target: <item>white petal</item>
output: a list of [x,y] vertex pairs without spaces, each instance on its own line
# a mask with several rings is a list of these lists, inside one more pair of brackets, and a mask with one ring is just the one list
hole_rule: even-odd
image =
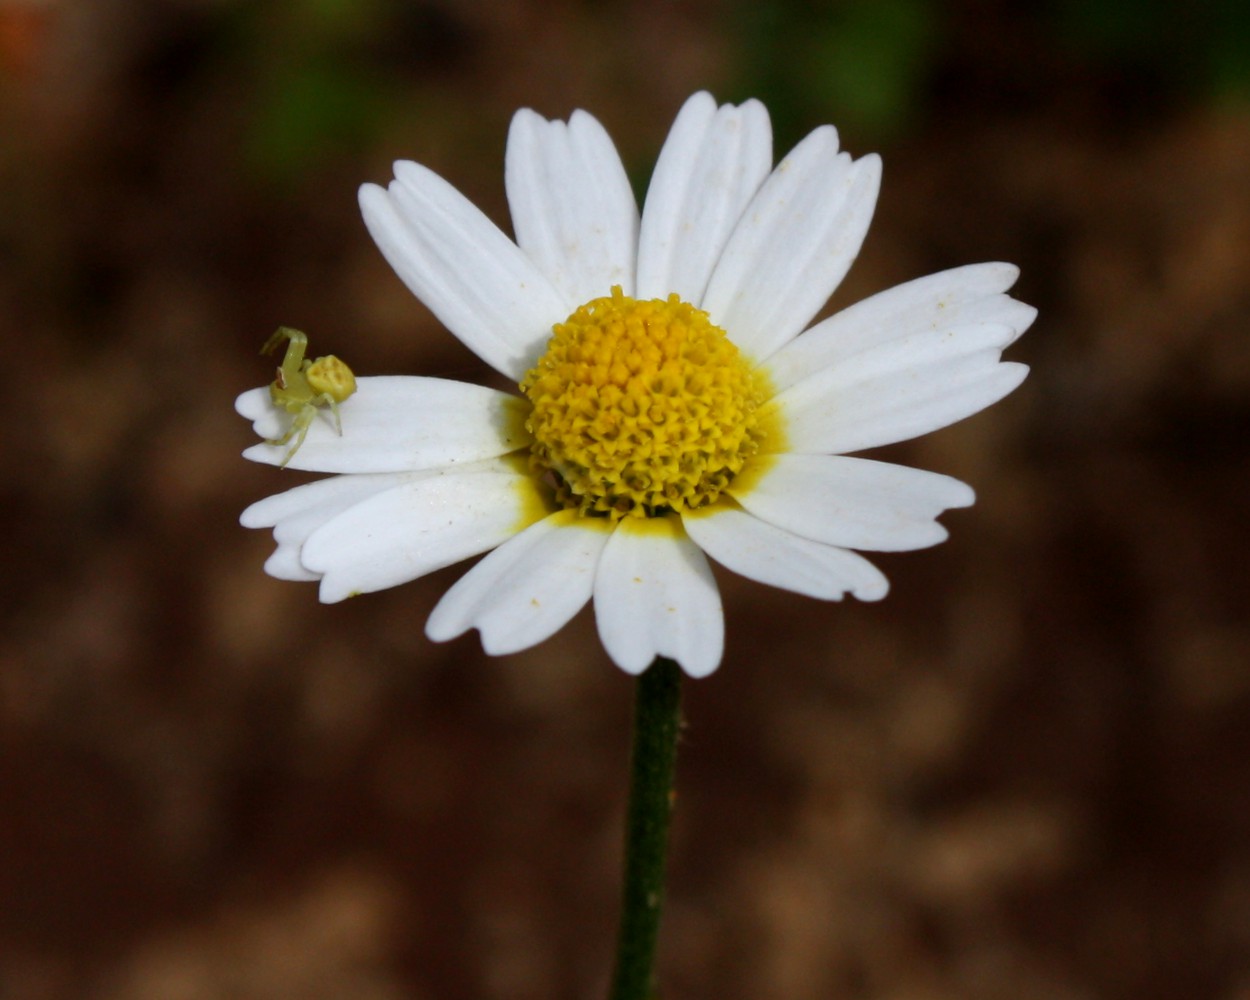
[[724,627],[721,602],[711,570],[701,550],[685,534],[677,517],[647,519],[624,518],[610,537],[601,556],[594,585],[594,607],[599,633],[607,651],[616,664],[631,674],[640,674],[660,655],[676,660],[687,674],[696,678],[708,675],[718,667],[723,653]]
[[247,528],[274,528],[274,537],[279,546],[265,563],[265,571],[280,580],[311,581],[320,579],[320,574],[306,569],[300,560],[300,553],[305,540],[318,528],[354,505],[413,478],[411,474],[368,475],[336,476],[299,486],[280,494],[270,496],[247,507],[240,516],[240,523]]
[[[359,378],[356,393],[338,406],[343,430],[339,435],[330,408],[321,407],[309,427],[305,440],[288,462],[287,468],[334,473],[367,473],[424,469],[484,459],[516,451],[531,441],[524,427],[528,405],[521,398],[490,388],[448,380],[419,377],[393,376]],[[236,410],[253,421],[256,432],[265,438],[280,438],[295,418],[272,403],[267,386],[243,393],[236,402]],[[243,453],[247,459],[279,466],[296,442],[294,438],[283,445],[256,444]]]
[[299,560],[300,545],[287,545],[279,543],[277,547],[265,561],[263,565],[264,571],[275,579],[292,582],[314,582],[320,579],[320,575],[307,570]]
[[625,295],[633,296],[639,214],[629,181],[612,141],[600,123],[585,111],[575,111],[568,122],[547,120],[525,108],[514,115],[508,139],[505,176],[507,192],[517,242],[563,296],[570,314],[577,305],[609,294],[613,285],[620,285]]
[[683,523],[690,537],[711,557],[732,571],[763,583],[823,600],[840,600],[847,591],[862,600],[880,600],[888,591],[888,582],[880,570],[854,552],[804,538],[765,522],[736,506],[719,504],[683,515]]
[[752,99],[739,107],[724,105],[718,109],[712,96],[702,91],[688,99],[676,118],[658,158],[644,206],[638,252],[638,298],[665,298],[674,291],[691,304],[701,304],[711,273],[744,209],[768,174],[772,160],[771,126],[766,108]]
[[372,495],[415,478],[411,475],[399,474],[381,474],[369,476],[335,476],[304,484],[265,498],[248,506],[240,515],[240,524],[244,527],[254,529],[273,527],[287,520],[328,505],[335,505],[342,499],[355,500]]
[[780,412],[786,451],[805,453],[846,453],[914,438],[961,420],[1003,398],[1022,382],[1028,369],[1022,364],[999,361],[1002,348],[1015,336],[1010,327],[987,324],[924,332],[893,340],[857,354],[799,382],[770,400],[766,408]]
[[748,356],[761,361],[799,334],[824,304],[845,275],[859,251],[869,225],[879,189],[881,164],[875,153],[852,162],[848,154],[838,154],[837,132],[827,125],[809,134],[774,170],[745,211],[713,273],[702,304],[712,318]]
[[841,456],[787,454],[770,456],[735,478],[728,491],[751,514],[789,532],[830,545],[880,551],[901,551],[927,547],[946,539],[947,531],[933,519],[945,509],[972,505],[975,493],[965,484],[947,476],[894,464]]
[[570,311],[562,297],[526,255],[478,209],[438,175],[412,162],[395,163],[396,178],[386,190],[371,184],[361,186],[359,200],[368,229],[389,263],[408,287],[452,333],[489,364],[519,383],[550,338],[552,325],[566,317]]
[[1018,278],[1018,267],[1004,263],[990,263],[965,266],[920,278],[884,291],[847,308],[821,322],[779,350],[767,362],[772,387],[779,392],[802,379],[886,341],[928,331],[980,324],[996,324],[1010,328],[1013,340],[1029,328],[1038,311],[1003,294]]
[[253,422],[253,430],[259,436],[269,438],[278,436],[284,432],[282,414],[272,402],[269,388],[266,386],[243,391],[235,400],[235,410],[241,416]]
[[520,473],[496,471],[439,471],[423,475],[359,503],[320,527],[305,542],[300,558],[307,569],[323,575],[320,598],[327,603],[400,584],[494,547],[547,514],[532,478]]
[[538,644],[563,627],[589,600],[600,555],[612,528],[607,519],[579,517],[576,511],[562,510],[540,521],[487,554],[448,591],[433,610],[425,630],[432,641],[447,641],[474,627],[480,630],[483,648],[492,655],[508,654]]

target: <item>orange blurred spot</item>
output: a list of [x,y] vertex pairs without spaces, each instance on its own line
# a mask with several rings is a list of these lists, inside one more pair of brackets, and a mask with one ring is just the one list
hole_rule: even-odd
[[4,2],[0,1],[0,75],[23,81],[27,80],[35,74],[39,62],[45,51],[54,10],[54,4],[34,2]]

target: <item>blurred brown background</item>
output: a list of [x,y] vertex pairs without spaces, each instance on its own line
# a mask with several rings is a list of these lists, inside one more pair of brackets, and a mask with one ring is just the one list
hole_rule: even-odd
[[930,551],[880,558],[894,591],[881,605],[825,605],[722,576],[729,623],[726,662],[712,679],[690,684],[661,972],[665,998],[941,1000],[1250,998],[1250,625],[1247,621],[1250,392],[1250,31],[1241,5],[1053,1],[1021,16],[1005,0],[536,2],[6,0],[0,4],[0,324],[4,345],[4,627],[0,642],[0,996],[6,1000],[602,997],[614,937],[631,684],[602,654],[587,614],[541,648],[497,661],[482,656],[475,636],[437,647],[423,639],[424,617],[459,570],[329,608],[313,589],[264,577],[269,536],[236,525],[245,504],[306,478],[241,461],[251,431],[230,407],[236,393],[270,378],[257,348],[279,323],[300,327],[363,373],[487,374],[408,294],[367,239],[354,190],[405,156],[436,168],[506,226],[501,164],[508,117],[521,104],[555,117],[585,106],[607,124],[640,187],[681,100],[703,86],[724,100],[761,96],[773,112],[779,155],[811,127],[833,120],[853,154],[881,150],[886,174],[876,222],[836,305],[934,270],[994,258],[1023,266],[1017,296],[1040,307],[1041,319],[1008,356],[1034,365],[1025,387],[990,411],[885,456],[959,476],[978,488],[978,506],[946,516],[952,540]]

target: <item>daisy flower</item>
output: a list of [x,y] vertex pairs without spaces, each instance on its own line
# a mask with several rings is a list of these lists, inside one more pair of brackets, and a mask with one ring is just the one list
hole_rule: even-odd
[[[251,460],[334,475],[254,503],[241,516],[245,527],[272,528],[278,547],[264,567],[278,579],[317,581],[325,603],[394,586],[486,552],[438,601],[425,631],[438,642],[477,628],[487,653],[504,654],[537,644],[559,630],[592,598],[599,635],[611,659],[634,675],[665,655],[694,677],[711,673],[723,658],[724,613],[708,557],[742,576],[819,599],[881,599],[889,588],[883,573],[855,550],[896,551],[928,547],[947,537],[937,515],[973,503],[973,490],[955,478],[848,454],[912,438],[974,414],[1019,386],[1027,369],[999,356],[1032,322],[1036,310],[1005,295],[1019,272],[1003,262],[960,267],[893,287],[809,327],[859,252],[877,199],[881,160],[840,152],[835,128],[818,127],[773,168],[770,119],[759,101],[721,106],[701,92],[683,105],[661,150],[641,214],[610,136],[594,117],[578,110],[564,123],[521,109],[508,132],[505,179],[515,242],[442,178],[414,162],[398,162],[388,188],[365,183],[358,196],[368,230],[403,282],[462,343],[519,387],[516,395],[452,380],[403,376],[358,378],[356,393],[340,405],[342,435],[326,411],[318,411],[295,455],[285,446],[260,442],[243,453]],[[235,406],[264,439],[281,439],[293,419],[264,387],[241,394]]]

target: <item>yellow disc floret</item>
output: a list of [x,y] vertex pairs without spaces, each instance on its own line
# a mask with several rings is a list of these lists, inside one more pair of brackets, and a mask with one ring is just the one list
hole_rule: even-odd
[[722,329],[712,324],[707,314],[672,294],[665,300],[637,301],[615,286],[609,296],[588,302],[555,327],[546,352],[520,385],[533,407],[527,426],[532,435],[531,466],[552,476],[560,503],[591,515],[648,517],[697,508],[713,502],[758,449],[763,435],[756,412],[766,395],[766,387]]

